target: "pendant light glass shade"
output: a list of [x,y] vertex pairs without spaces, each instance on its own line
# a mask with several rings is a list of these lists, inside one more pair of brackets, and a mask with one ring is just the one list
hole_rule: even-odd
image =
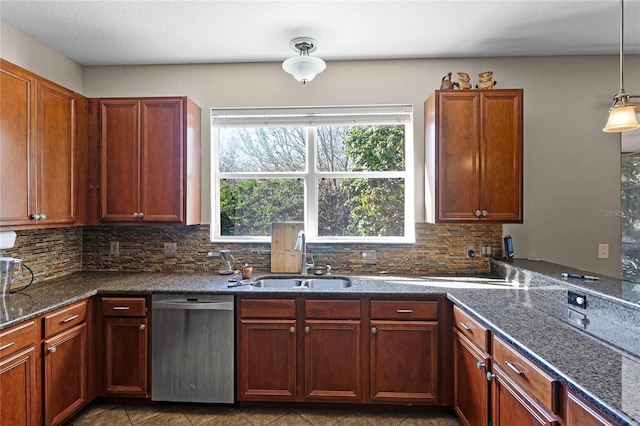
[[624,106],[619,106],[611,108],[606,126],[603,129],[604,132],[621,132],[635,130],[640,128],[640,125],[637,120],[635,112],[635,107],[631,105]]
[[293,57],[288,59],[283,62],[282,67],[284,71],[292,75],[293,77],[304,85],[313,80],[317,74],[322,72],[327,68],[325,63],[322,59],[315,57],[305,56],[301,56]]
[[298,81],[305,85],[316,77],[316,75],[322,72],[326,69],[326,64],[322,59],[308,55],[316,49],[317,43],[314,39],[307,37],[299,37],[291,40],[290,44],[291,48],[299,53],[299,55],[288,59],[283,62],[282,67],[284,71],[292,75]]

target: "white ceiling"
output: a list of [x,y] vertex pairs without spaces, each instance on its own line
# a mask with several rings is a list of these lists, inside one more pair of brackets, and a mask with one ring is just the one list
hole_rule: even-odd
[[[565,55],[619,54],[619,0],[479,0],[459,1],[455,0],[325,1],[321,0],[279,1],[264,0],[244,1],[139,0],[135,1],[101,0],[56,1],[50,0],[0,0],[0,18],[82,65],[209,63],[280,61],[295,54],[288,45],[293,37],[308,36],[318,40],[318,48],[312,55],[328,60]],[[640,54],[640,0],[625,0],[625,54]]]

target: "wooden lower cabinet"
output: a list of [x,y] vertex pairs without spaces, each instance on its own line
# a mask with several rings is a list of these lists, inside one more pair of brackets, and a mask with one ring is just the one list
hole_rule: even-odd
[[490,418],[490,383],[485,376],[490,369],[490,363],[488,354],[481,350],[462,334],[459,330],[454,329],[454,408],[456,413],[464,426],[484,426],[489,424]]
[[101,307],[102,333],[101,340],[103,358],[102,363],[102,387],[99,393],[104,396],[145,397],[150,397],[149,374],[149,322],[146,297],[110,297],[106,296],[101,298]]
[[598,410],[585,400],[572,392],[568,392],[566,403],[566,426],[613,426],[615,423],[604,414]]
[[397,321],[371,320],[370,339],[370,400],[377,402],[434,402],[438,400],[438,323],[423,321]]
[[36,331],[34,321],[28,321],[0,333],[0,425],[25,426],[38,425],[37,414],[40,401],[38,394],[36,382],[36,372],[37,360],[35,344]]
[[493,366],[494,374],[492,378],[493,388],[493,426],[536,426],[540,425],[555,426],[559,424],[556,420],[555,416],[527,395],[526,391],[511,381],[507,376],[505,372],[498,367]]
[[295,399],[297,378],[296,371],[296,319],[243,319],[240,321],[238,346],[239,350],[238,375],[238,400],[290,401]]
[[87,326],[85,322],[44,341],[44,408],[45,426],[61,424],[83,406],[88,401],[87,370],[88,355],[87,334]]

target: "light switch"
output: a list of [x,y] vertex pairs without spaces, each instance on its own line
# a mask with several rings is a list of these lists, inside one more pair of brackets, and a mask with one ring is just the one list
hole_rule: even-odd
[[609,257],[609,245],[607,244],[599,244],[598,247],[598,258],[603,259],[608,259]]

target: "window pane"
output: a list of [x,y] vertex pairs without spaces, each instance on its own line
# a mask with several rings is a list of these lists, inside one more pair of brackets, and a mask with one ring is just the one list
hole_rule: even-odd
[[271,223],[293,221],[302,222],[304,218],[304,179],[225,179],[220,182],[220,213],[221,235],[226,236],[269,236],[271,232]]
[[405,184],[404,179],[355,178],[328,178],[320,180],[318,188],[318,236],[404,236],[404,208],[405,204],[404,193]]
[[304,171],[306,159],[306,131],[304,127],[265,127],[257,128],[248,127],[244,128],[219,128],[219,172],[265,172]]
[[367,126],[322,126],[316,128],[317,140],[317,163],[318,170],[323,172],[338,171],[405,171],[404,145],[405,141],[404,125],[369,125]]

